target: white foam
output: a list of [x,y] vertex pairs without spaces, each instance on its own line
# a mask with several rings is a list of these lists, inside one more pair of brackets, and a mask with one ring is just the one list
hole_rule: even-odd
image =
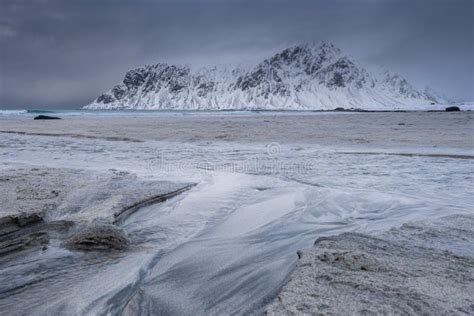
[[26,114],[27,112],[27,110],[4,110],[0,109],[0,116],[10,116],[15,115]]

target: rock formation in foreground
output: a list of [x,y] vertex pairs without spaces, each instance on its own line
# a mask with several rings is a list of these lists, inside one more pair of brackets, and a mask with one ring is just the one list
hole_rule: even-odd
[[19,169],[5,169],[0,177],[0,231],[0,259],[5,255],[28,249],[36,249],[40,247],[48,247],[49,243],[60,244],[72,249],[87,250],[97,250],[124,249],[127,245],[127,238],[119,224],[139,208],[155,203],[162,202],[191,188],[194,184],[143,180],[129,173],[111,169],[106,172],[93,172],[79,169],[51,168],[21,168]]
[[345,233],[337,236],[318,239],[312,249],[298,252],[299,259],[296,269],[276,300],[267,309],[268,315],[298,315],[303,314],[350,315],[443,315],[474,314],[474,215],[454,215],[428,222],[406,224],[399,228],[390,230],[380,236],[374,237],[353,233]]
[[301,45],[288,48],[270,57],[251,67],[221,67],[203,68],[195,70],[187,66],[180,66],[161,63],[138,68],[127,72],[122,82],[87,105],[83,109],[148,109],[203,110],[247,109],[278,110],[323,110],[334,109],[338,107],[349,108],[385,110],[424,109],[440,101],[430,93],[418,90],[400,76],[387,71],[371,72],[332,44],[324,43],[320,45]]

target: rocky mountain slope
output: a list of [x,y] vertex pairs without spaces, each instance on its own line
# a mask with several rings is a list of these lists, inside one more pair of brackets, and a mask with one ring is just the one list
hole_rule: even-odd
[[320,45],[301,45],[288,48],[276,54],[252,67],[223,68],[217,67],[193,70],[189,67],[159,63],[128,71],[123,81],[85,107],[85,109],[164,109],[197,110],[249,109],[259,109],[274,110],[279,109],[294,110],[348,108],[375,109],[409,109],[422,108],[439,101],[432,94],[417,90],[402,77],[387,71],[376,73],[369,71],[332,44],[324,43]]

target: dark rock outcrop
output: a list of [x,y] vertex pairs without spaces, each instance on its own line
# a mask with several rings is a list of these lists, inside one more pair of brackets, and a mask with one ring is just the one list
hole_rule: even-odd
[[447,112],[453,112],[460,111],[460,108],[457,106],[450,106],[452,107],[448,107],[444,110]]
[[124,231],[117,226],[108,224],[98,224],[86,228],[69,238],[66,244],[68,247],[80,250],[91,251],[122,250],[126,248],[128,244],[128,240]]
[[21,213],[17,215],[12,215],[0,218],[0,256],[8,253],[46,244],[49,242],[49,238],[45,232],[41,228],[43,221],[43,214],[37,213]]
[[35,117],[34,116],[34,120],[53,120],[60,119],[62,118],[51,116],[43,115],[39,115]]

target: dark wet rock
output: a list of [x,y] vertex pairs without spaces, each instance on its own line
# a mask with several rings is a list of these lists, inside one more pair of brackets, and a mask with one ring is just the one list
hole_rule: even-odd
[[34,120],[51,120],[60,119],[62,118],[51,116],[43,115],[39,115],[35,117],[34,116]]
[[12,215],[0,218],[0,236],[2,236],[19,230],[26,227],[43,222],[43,214],[39,213],[18,213],[20,214]]
[[86,228],[80,231],[67,240],[66,245],[71,248],[88,251],[124,250],[128,244],[128,240],[124,231],[117,226],[106,224],[98,224]]
[[16,222],[18,226],[23,227],[31,224],[38,223],[43,221],[43,215],[39,213],[22,213],[16,216],[11,216],[12,219]]
[[49,238],[46,232],[40,231],[32,231],[34,232],[22,234],[18,233],[9,234],[5,235],[0,238],[0,255],[5,255],[5,254],[37,246],[43,246],[49,242]]
[[444,110],[447,112],[451,112],[460,111],[460,108],[457,106],[450,106],[452,107],[448,107]]
[[16,215],[12,215],[0,218],[0,255],[2,255],[16,251],[36,246],[47,244],[49,241],[49,237],[45,232],[41,230],[41,224],[43,224],[43,214],[39,213],[21,213]]

